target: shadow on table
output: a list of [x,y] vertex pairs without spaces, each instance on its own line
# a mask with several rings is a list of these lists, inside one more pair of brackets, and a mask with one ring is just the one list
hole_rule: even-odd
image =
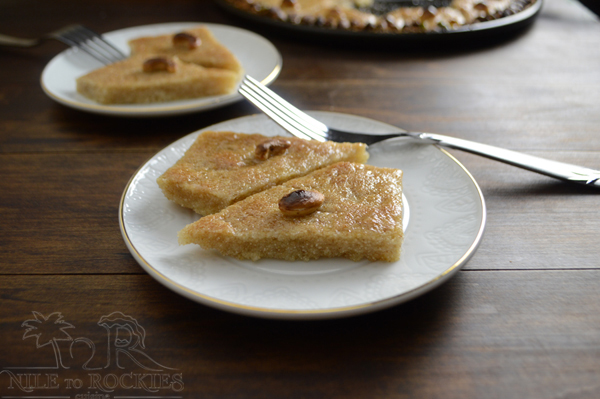
[[[190,349],[184,353],[186,369],[194,358],[198,371],[183,369],[184,375],[191,377],[196,372],[199,379],[208,378],[201,370],[208,365],[219,375],[227,375],[231,386],[244,386],[250,394],[275,389],[287,389],[294,392],[296,397],[320,392],[325,394],[335,386],[338,397],[369,397],[373,392],[375,382],[387,381],[396,384],[413,373],[428,369],[427,360],[433,353],[443,352],[452,336],[456,334],[454,320],[461,297],[459,275],[449,282],[429,293],[411,301],[377,313],[336,320],[298,321],[267,320],[235,315],[197,305],[183,299],[176,299],[169,305],[190,314],[188,326],[174,326],[169,341]],[[198,334],[188,334],[191,330]]]

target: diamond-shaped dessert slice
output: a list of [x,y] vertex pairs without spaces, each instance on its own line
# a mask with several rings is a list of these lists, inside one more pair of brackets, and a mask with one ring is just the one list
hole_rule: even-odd
[[[257,260],[263,258],[281,259],[289,261],[341,257],[356,261],[365,258],[371,261],[395,261],[399,259],[403,237],[402,218],[402,170],[345,162],[341,162],[251,196],[215,214],[203,217],[182,229],[178,234],[180,244],[197,244],[206,249],[215,249],[224,255],[242,259]],[[294,216],[287,215],[278,207],[281,198],[296,190],[315,191],[323,195],[324,201],[315,211],[306,215]]]
[[[341,161],[366,162],[369,157],[364,143],[345,143],[321,142],[290,137],[269,137],[259,134],[208,131],[201,133],[181,159],[156,180],[158,184],[167,198],[182,206],[192,209],[198,213],[204,215],[215,213],[234,203],[254,194],[280,184],[291,179],[303,176],[315,170]],[[259,151],[266,148],[271,150],[267,153]]]
[[[227,94],[234,90],[238,81],[237,73],[225,69],[207,68],[198,65],[181,62],[178,58],[163,58],[142,54],[133,56],[125,60],[102,67],[78,78],[76,82],[79,93],[101,104],[119,104],[152,103],[195,98]],[[144,71],[144,64],[151,60],[169,62],[172,67],[171,70]]]
[[[183,61],[203,66],[203,67],[224,69],[232,71],[240,75],[242,71],[242,67],[239,61],[231,51],[217,40],[211,31],[207,27],[197,26],[199,27],[189,29],[171,34],[149,37],[143,37],[132,40],[128,42],[132,54],[155,54],[167,56],[176,56]],[[188,46],[184,43],[178,43],[174,39],[176,35],[183,33],[197,39],[197,44]]]

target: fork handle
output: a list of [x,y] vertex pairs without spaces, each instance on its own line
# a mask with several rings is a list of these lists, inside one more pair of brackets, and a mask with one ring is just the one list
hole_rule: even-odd
[[33,39],[29,39],[19,38],[2,34],[0,34],[0,45],[3,45],[19,47],[30,47],[34,46],[39,43],[39,40]]
[[482,156],[508,164],[531,171],[562,180],[600,188],[600,171],[560,162],[550,160],[497,147],[442,135],[429,133],[416,133],[409,136],[445,147],[460,150]]

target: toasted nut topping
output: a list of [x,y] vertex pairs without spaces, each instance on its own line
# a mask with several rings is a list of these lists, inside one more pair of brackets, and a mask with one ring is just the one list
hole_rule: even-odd
[[256,158],[260,160],[266,160],[270,157],[283,154],[291,145],[291,142],[286,140],[280,139],[270,139],[256,146],[255,153]]
[[345,18],[341,18],[337,26],[339,28],[345,29],[349,29],[351,25],[350,22]]
[[388,27],[392,30],[400,30],[403,28],[405,23],[403,19],[394,17],[394,16],[389,15],[384,19],[388,22]]
[[300,216],[307,215],[316,211],[321,206],[324,201],[324,195],[317,191],[296,190],[281,198],[278,205],[281,212],[287,216]]
[[350,27],[355,28],[362,29],[365,25],[365,23],[359,19],[354,19],[350,20]]
[[301,24],[302,18],[301,16],[293,12],[292,13],[288,13],[288,21],[293,24],[296,25],[297,25]]
[[433,6],[430,6],[426,8],[423,13],[423,18],[428,20],[431,19],[435,18],[435,17],[437,13],[437,8]]
[[181,32],[174,35],[173,39],[173,43],[175,47],[186,47],[191,50],[200,46],[201,42],[200,38],[197,37],[185,32]]
[[338,6],[333,8],[329,9],[326,15],[327,18],[339,19],[345,16]]
[[288,7],[287,8],[291,7],[292,8],[296,8],[298,3],[297,0],[282,0],[281,7],[284,8]]
[[268,13],[267,14],[269,17],[283,21],[287,20],[287,14],[282,10],[278,7],[271,7]]
[[314,16],[310,15],[304,15],[301,20],[301,24],[306,25],[315,25],[316,21],[316,19]]
[[474,7],[477,11],[478,10],[486,12],[488,11],[488,7],[486,3],[485,2],[482,2],[475,4]]
[[143,71],[148,73],[162,71],[166,71],[172,73],[176,72],[177,66],[175,62],[171,59],[164,57],[155,57],[157,58],[152,58],[145,61],[143,65]]

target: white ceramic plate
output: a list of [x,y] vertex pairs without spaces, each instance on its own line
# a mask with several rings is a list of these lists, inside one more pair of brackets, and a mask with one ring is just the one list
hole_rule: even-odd
[[[239,101],[242,97],[236,92],[227,95],[215,96],[196,99],[151,104],[103,105],[86,98],[76,91],[76,78],[102,66],[100,62],[83,52],[71,48],[64,51],[52,59],[45,68],[41,77],[42,88],[49,97],[66,106],[84,111],[101,114],[132,117],[152,117],[183,114],[209,110]],[[128,41],[135,38],[173,33],[192,27],[200,25],[208,27],[219,41],[235,54],[241,63],[246,73],[268,85],[276,79],[280,72],[283,58],[273,44],[263,37],[252,32],[232,26],[195,22],[181,22],[150,25],[128,28],[103,34],[105,38],[126,54],[129,54]]]
[[[393,263],[330,259],[306,262],[288,262],[275,260],[241,261],[204,250],[195,245],[178,246],[176,233],[187,224],[197,220],[198,215],[166,200],[155,180],[179,159],[201,131],[186,136],[159,152],[139,169],[125,189],[120,206],[120,224],[124,239],[132,255],[147,272],[158,281],[181,295],[206,305],[241,314],[270,318],[309,319],[342,317],[370,312],[398,304],[429,291],[443,282],[460,269],[475,251],[482,237],[486,216],[483,196],[474,179],[460,163],[446,152],[432,145],[412,143],[403,139],[388,140],[384,145],[369,146],[371,165],[401,168],[404,172],[404,198],[410,212],[400,261]],[[310,112],[318,119],[333,127],[387,133],[399,130],[391,126],[360,117],[328,112]],[[266,135],[287,135],[276,124],[263,115],[254,115],[224,122],[202,130],[229,130],[248,133],[260,132]]]

